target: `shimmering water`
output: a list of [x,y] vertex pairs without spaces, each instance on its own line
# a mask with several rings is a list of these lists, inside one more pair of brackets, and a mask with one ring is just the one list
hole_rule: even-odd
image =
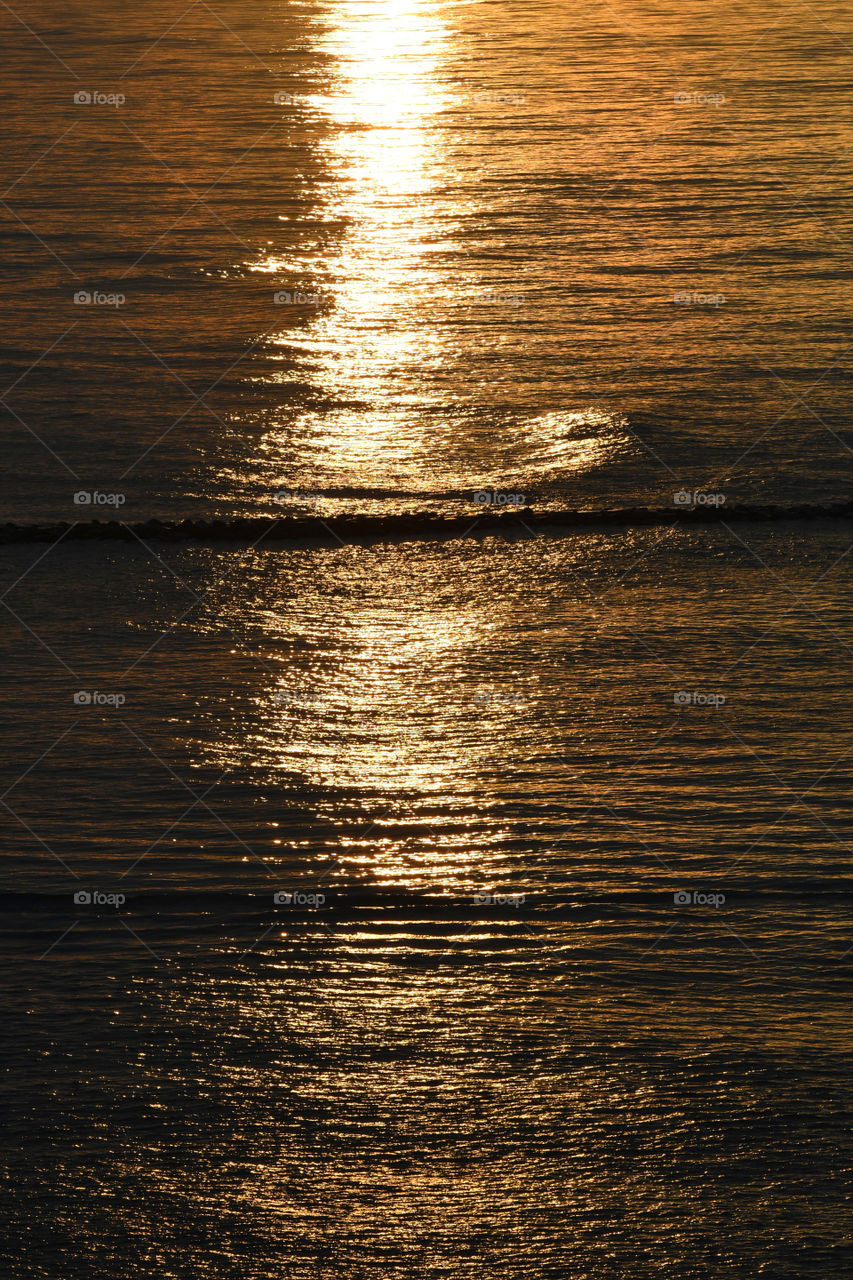
[[[133,14],[101,0],[66,19],[37,2],[28,17],[56,57],[7,14],[15,139],[4,223],[7,425],[15,476],[3,499],[7,518],[75,517],[74,492],[122,493],[125,516],[279,510],[274,494],[314,511],[468,505],[473,492],[498,487],[540,502],[641,502],[719,483],[733,497],[822,498],[839,494],[839,464],[849,460],[850,78],[851,14],[840,4],[796,8],[781,19],[774,5],[605,6],[445,4],[425,0],[199,5],[182,16],[160,3]],[[74,305],[79,291],[126,299],[123,305]],[[79,93],[125,96],[121,106],[74,103]]]
[[[8,118],[15,126],[3,210],[4,518],[14,522],[281,514],[325,515],[417,511],[471,516],[470,536],[451,541],[237,547],[146,541],[1,546],[5,694],[2,914],[8,1041],[4,1274],[13,1277],[516,1277],[819,1277],[853,1275],[846,1232],[849,1178],[850,522],[821,519],[493,534],[476,525],[486,497],[536,508],[670,505],[679,489],[740,501],[824,504],[847,495],[851,16],[838,4],[815,6],[456,4],[395,0],[287,4],[244,2],[126,12],[108,3],[3,11]],[[124,296],[123,305],[73,301],[79,292]],[[125,96],[121,104],[73,101],[77,93]]]

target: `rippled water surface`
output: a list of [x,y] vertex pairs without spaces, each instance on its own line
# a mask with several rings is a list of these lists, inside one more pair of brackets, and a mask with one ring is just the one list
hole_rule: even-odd
[[[458,506],[482,488],[512,489],[534,503],[645,502],[680,489],[723,485],[732,496],[828,497],[839,494],[838,465],[849,459],[850,77],[851,16],[844,6],[696,5],[443,4],[421,0],[345,0],[326,4],[236,3],[177,12],[160,3],[130,14],[102,0],[65,18],[37,3],[28,18],[50,50],[7,13],[15,139],[2,233],[8,268],[4,326],[9,438],[16,477],[4,496],[7,518],[75,517],[74,492],[122,493],[125,515],[274,511],[285,505],[318,512]],[[125,298],[124,305],[74,305],[77,293]],[[120,106],[75,103],[77,94],[124,96]]]
[[[2,14],[9,147],[0,215],[5,305],[0,312],[5,458],[0,517],[16,524],[308,514],[319,536],[277,545],[141,538],[0,545],[6,723],[0,778],[5,1021],[3,1274],[20,1280],[369,1277],[788,1278],[850,1276],[850,526],[849,519],[724,519],[726,502],[824,505],[845,498],[849,470],[850,14],[842,5],[451,3],[403,0],[57,6],[37,2]],[[499,505],[542,510],[696,505],[696,493],[724,507],[715,525],[521,525],[499,537],[487,519]],[[449,540],[335,536],[325,516],[400,513],[471,516],[467,535]]]

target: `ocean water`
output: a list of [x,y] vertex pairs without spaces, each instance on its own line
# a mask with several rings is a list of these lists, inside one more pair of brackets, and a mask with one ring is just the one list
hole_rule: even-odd
[[[850,73],[853,21],[843,6],[458,4],[395,0],[321,2],[47,6],[2,13],[10,145],[2,200],[4,477],[0,518],[18,527],[66,522],[305,515],[317,536],[280,544],[128,537],[0,545],[5,726],[0,778],[5,1029],[3,1275],[18,1278],[384,1277],[781,1278],[852,1276],[849,1219],[851,533],[849,518],[800,518],[846,498],[849,467]],[[331,516],[471,516],[465,537],[361,537],[331,533]],[[711,525],[643,526],[644,508],[709,506],[723,516]],[[637,520],[567,530],[542,513],[636,507]],[[485,518],[506,507],[538,518],[501,532]],[[725,506],[776,507],[774,518],[726,520]]]
[[498,489],[544,504],[633,503],[722,484],[731,499],[835,497],[849,456],[850,78],[851,15],[843,4],[803,6],[780,18],[776,5],[679,5],[450,4],[413,0],[197,5],[182,15],[160,2],[133,13],[103,0],[59,14],[36,0],[23,23],[6,12],[7,88],[15,125],[3,219],[5,431],[13,466],[1,513],[10,520],[75,517],[74,493],[121,494],[124,517],[281,511],[281,503],[317,512],[470,507],[473,492]]

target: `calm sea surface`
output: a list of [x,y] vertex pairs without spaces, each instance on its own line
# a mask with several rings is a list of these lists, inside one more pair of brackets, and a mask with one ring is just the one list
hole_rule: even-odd
[[[819,519],[491,534],[477,525],[493,509],[832,502],[849,496],[852,14],[842,5],[439,3],[428,0],[49,6],[2,10],[6,155],[0,207],[4,469],[0,520],[14,523],[296,514],[316,517],[319,544],[234,547],[145,540],[0,546],[5,722],[0,776],[5,1030],[3,1272],[14,1280],[362,1280],[791,1278],[853,1276],[849,1230],[851,645],[850,521]],[[471,515],[467,538],[338,545],[324,517],[392,512]]]

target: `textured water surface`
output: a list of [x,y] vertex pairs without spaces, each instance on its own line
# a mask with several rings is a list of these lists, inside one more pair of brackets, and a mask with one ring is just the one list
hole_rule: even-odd
[[[132,517],[170,514],[459,508],[481,489],[521,493],[537,503],[647,502],[685,488],[799,500],[840,496],[839,464],[849,460],[850,78],[851,17],[845,6],[699,5],[452,4],[415,0],[199,5],[181,14],[161,2],[131,14],[101,0],[64,19],[42,2],[29,6],[25,25],[7,12],[3,20],[10,49],[7,94],[15,132],[1,235],[8,267],[3,325],[8,442],[16,474],[3,499],[7,519],[75,513],[74,493],[121,494]],[[123,305],[74,304],[79,293],[124,298]],[[74,102],[79,93],[125,98],[119,105]]]
[[[15,1280],[505,1278],[798,1280],[850,1276],[850,521],[813,516],[849,494],[850,12],[840,4],[458,4],[403,0],[56,6],[36,1],[1,12],[9,141],[0,216],[4,468],[0,521],[0,658],[6,674],[0,796],[0,909],[5,1031],[3,1273]],[[283,514],[310,521],[288,542],[162,524]],[[134,526],[82,541],[61,523],[95,518]],[[392,539],[361,517],[411,516]],[[565,509],[599,512],[587,527],[557,527]],[[453,538],[435,539],[436,520],[453,517]],[[721,519],[667,520],[711,507]],[[601,511],[635,508],[621,524]]]

